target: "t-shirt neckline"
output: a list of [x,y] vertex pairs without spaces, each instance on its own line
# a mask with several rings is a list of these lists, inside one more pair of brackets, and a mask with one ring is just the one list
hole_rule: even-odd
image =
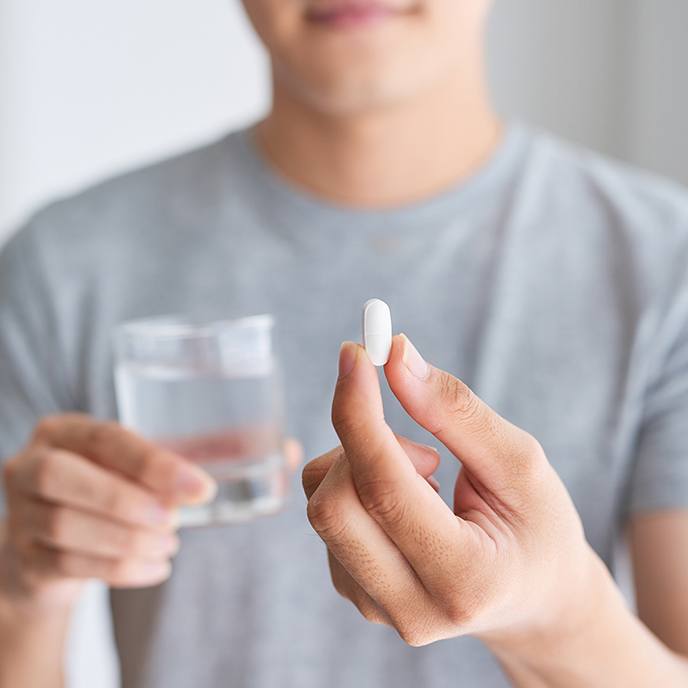
[[252,124],[229,135],[226,141],[237,143],[233,153],[241,157],[241,168],[252,184],[253,190],[274,207],[278,207],[283,222],[293,221],[299,227],[306,221],[310,227],[315,223],[324,228],[335,229],[339,227],[354,228],[357,234],[367,234],[388,231],[391,226],[398,230],[412,230],[420,227],[436,225],[439,217],[455,217],[475,207],[481,195],[490,198],[513,179],[512,174],[516,172],[521,161],[528,139],[526,126],[517,121],[508,121],[504,127],[501,140],[490,156],[472,175],[425,199],[394,207],[375,209],[347,206],[328,201],[289,180],[273,167],[260,150],[254,138],[257,124]]

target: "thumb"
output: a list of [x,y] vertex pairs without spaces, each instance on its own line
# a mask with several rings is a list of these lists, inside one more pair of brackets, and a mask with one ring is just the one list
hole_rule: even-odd
[[501,417],[478,397],[460,380],[426,362],[404,334],[394,337],[390,358],[385,367],[385,374],[391,389],[409,415],[438,439],[461,461],[467,470],[485,487],[500,491],[505,488],[512,491],[525,483],[546,461],[543,450],[535,438]]

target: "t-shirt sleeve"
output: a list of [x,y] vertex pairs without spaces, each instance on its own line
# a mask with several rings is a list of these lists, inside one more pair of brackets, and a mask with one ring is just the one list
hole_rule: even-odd
[[[47,289],[38,251],[33,240],[34,226],[30,223],[9,240],[0,251],[0,463],[5,461],[19,450],[27,441],[35,424],[43,416],[71,407],[65,384],[53,299],[55,295]],[[4,513],[4,496],[0,488],[0,514]]]
[[628,510],[634,512],[681,508],[688,509],[688,280],[683,280],[681,289],[675,294],[674,306],[665,323],[664,332],[670,334],[663,349],[662,363],[646,391],[642,422],[637,439],[634,468],[631,477]]

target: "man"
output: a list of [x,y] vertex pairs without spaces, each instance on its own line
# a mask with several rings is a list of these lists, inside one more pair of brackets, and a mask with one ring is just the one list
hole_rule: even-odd
[[[490,105],[484,77],[483,36],[489,0],[247,0],[246,8],[273,60],[274,105],[266,120],[202,149],[107,182],[38,214],[7,246],[0,260],[0,452],[6,458],[7,503],[0,573],[0,686],[58,686],[67,621],[86,577],[110,583],[115,632],[125,687],[267,686],[679,686],[688,682],[684,572],[688,563],[688,456],[684,438],[688,409],[688,204],[684,192],[499,120]],[[169,560],[177,547],[172,514],[160,505],[206,499],[212,487],[182,460],[113,425],[110,336],[114,324],[136,316],[197,310],[210,304],[231,316],[271,311],[279,318],[291,432],[310,457],[326,452],[304,474],[310,520],[327,543],[335,586],[378,625],[369,625],[331,589],[322,545],[307,523],[303,500],[294,497],[282,514],[232,528],[183,531],[171,578]],[[390,302],[397,327],[415,341],[396,337],[381,397],[373,369],[358,347],[344,345],[330,424],[335,355],[341,341],[356,336],[361,304],[372,295]],[[641,623],[626,610],[600,562],[611,564],[614,541],[629,525]],[[456,516],[425,483],[437,486],[451,502],[457,464],[450,456],[438,468],[428,429],[465,463],[454,492]]]

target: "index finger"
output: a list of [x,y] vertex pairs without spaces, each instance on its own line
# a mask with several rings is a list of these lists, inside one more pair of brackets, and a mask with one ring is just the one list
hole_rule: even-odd
[[99,421],[83,414],[67,414],[47,418],[39,423],[34,437],[37,441],[87,457],[103,467],[119,473],[160,495],[172,500],[187,503],[193,503],[210,499],[215,489],[214,481],[203,471],[178,455],[154,444],[116,423],[111,421]]
[[345,342],[340,353],[340,375],[335,390],[332,409],[332,420],[349,462],[359,499],[366,510],[380,525],[405,556],[419,576],[433,587],[439,570],[456,570],[461,567],[456,554],[471,557],[467,550],[475,542],[475,534],[445,503],[419,474],[384,419],[381,395],[376,370],[361,347],[355,343]]
[[160,504],[151,492],[114,473],[108,471],[82,456],[63,449],[45,448],[30,453],[23,470],[14,472],[13,485],[18,491],[32,498],[53,504],[89,512],[135,526],[158,527],[171,527],[174,523],[174,512]]
[[463,382],[452,375],[425,362],[407,337],[403,335],[395,337],[385,372],[390,388],[409,415],[420,425],[435,435],[487,489],[497,490],[508,495],[507,500],[512,501],[515,495],[522,494],[526,503],[531,500],[530,485],[535,484],[547,462],[543,451],[537,440],[524,430],[512,424],[487,405]]

